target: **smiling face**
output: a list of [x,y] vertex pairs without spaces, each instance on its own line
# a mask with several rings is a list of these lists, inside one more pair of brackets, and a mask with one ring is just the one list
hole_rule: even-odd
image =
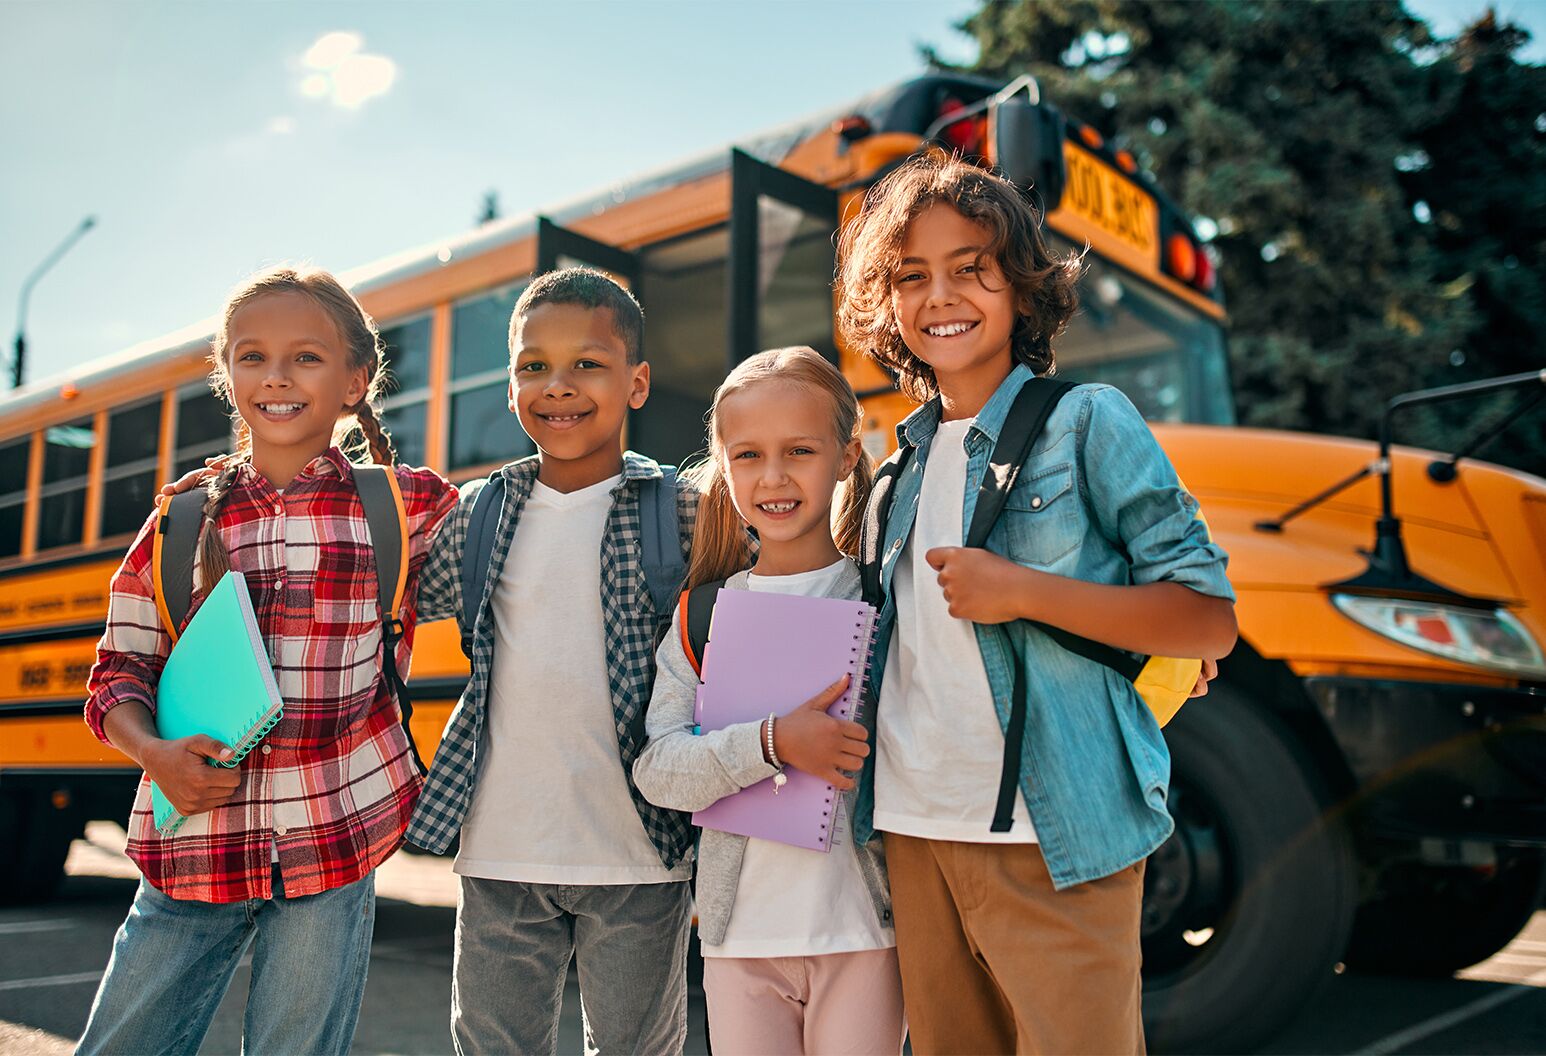
[[255,297],[234,311],[227,325],[226,365],[234,407],[252,433],[254,465],[280,487],[290,478],[268,470],[264,466],[299,468],[330,446],[339,415],[365,397],[370,379],[367,367],[351,367],[348,349],[333,319],[312,297],[296,292],[272,292]]
[[614,326],[610,309],[544,302],[517,319],[511,334],[510,407],[543,455],[539,479],[560,491],[575,490],[616,474],[621,469],[621,432],[629,409],[642,407],[649,392],[649,364],[629,362],[626,345]]
[[760,542],[759,570],[771,574],[821,567],[838,557],[829,524],[835,487],[852,473],[861,454],[858,440],[842,441],[835,434],[831,401],[824,393],[807,385],[779,380],[757,382],[720,398],[715,414],[719,454],[734,506],[742,519],[757,531]]
[[953,390],[993,390],[1013,368],[1012,337],[1018,316],[1015,292],[991,257],[978,258],[992,239],[985,227],[967,218],[948,204],[934,203],[910,224],[901,252],[901,262],[892,278],[892,310],[905,346],[933,369],[938,386],[948,400]]

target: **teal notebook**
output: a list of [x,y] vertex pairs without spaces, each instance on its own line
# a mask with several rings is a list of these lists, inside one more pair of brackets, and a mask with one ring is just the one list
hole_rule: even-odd
[[[283,702],[255,616],[244,576],[233,570],[222,577],[178,638],[164,667],[157,689],[156,723],[160,737],[170,740],[203,733],[234,749],[234,757],[229,763],[210,763],[234,768],[261,740],[282,716]],[[184,819],[152,781],[151,796],[155,824],[163,836],[173,835]]]

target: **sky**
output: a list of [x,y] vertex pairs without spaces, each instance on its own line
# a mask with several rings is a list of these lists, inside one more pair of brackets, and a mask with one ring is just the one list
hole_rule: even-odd
[[[229,287],[259,266],[303,259],[338,272],[472,228],[487,191],[496,191],[506,216],[531,212],[862,96],[921,71],[924,44],[953,61],[970,62],[976,49],[954,26],[978,5],[970,0],[657,0],[312,2],[0,0],[0,138],[9,157],[0,170],[0,320],[12,320],[3,349],[7,382],[17,300],[28,275],[89,215],[97,222],[35,285],[27,312],[28,380],[40,380],[214,315]],[[1408,8],[1449,36],[1486,7],[1486,0],[1408,0]],[[1546,0],[1497,0],[1499,12],[1534,32],[1529,59],[1546,62]]]

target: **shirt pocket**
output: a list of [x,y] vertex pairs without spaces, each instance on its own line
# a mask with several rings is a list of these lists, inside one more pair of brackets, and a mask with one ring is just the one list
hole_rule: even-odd
[[1052,566],[1077,548],[1084,533],[1084,520],[1074,481],[1074,466],[1069,462],[1038,469],[1023,476],[1008,495],[1000,520],[999,531],[1008,556],[1019,564],[1041,567]]

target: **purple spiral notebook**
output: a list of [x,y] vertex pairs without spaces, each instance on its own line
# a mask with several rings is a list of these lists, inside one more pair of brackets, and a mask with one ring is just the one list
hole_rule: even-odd
[[[834,717],[853,719],[863,692],[875,626],[876,609],[859,601],[721,588],[717,595],[696,703],[696,719],[701,731],[712,731],[743,722],[765,720],[770,712],[785,715],[846,674],[851,674],[850,688],[828,711]],[[787,783],[775,794],[771,778],[726,797],[693,815],[693,823],[704,828],[773,840],[818,851],[828,851],[837,793],[832,785],[812,775],[786,767]]]

